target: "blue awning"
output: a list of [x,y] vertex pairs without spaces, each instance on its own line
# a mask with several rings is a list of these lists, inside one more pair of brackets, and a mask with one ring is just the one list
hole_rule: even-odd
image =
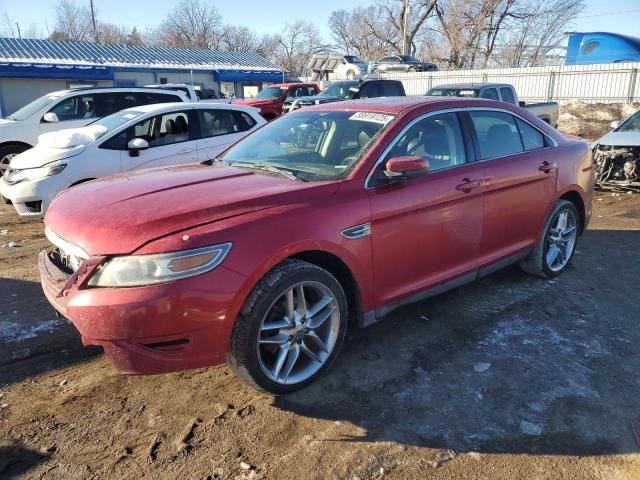
[[0,77],[19,78],[41,78],[58,79],[81,80],[114,80],[114,68],[108,67],[85,65],[66,65],[46,64],[16,63],[12,62],[8,63],[0,63]]
[[226,82],[245,82],[268,83],[275,83],[283,81],[283,74],[281,71],[267,70],[262,71],[260,70],[222,70],[220,69],[213,72],[215,81]]

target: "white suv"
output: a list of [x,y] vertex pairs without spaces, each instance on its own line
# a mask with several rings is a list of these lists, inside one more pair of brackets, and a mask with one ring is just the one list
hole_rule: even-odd
[[341,62],[334,69],[333,73],[336,78],[342,78],[353,79],[359,76],[363,76],[367,74],[368,65],[360,58],[354,55],[344,55]]
[[189,102],[187,95],[180,91],[159,90],[155,88],[147,88],[89,87],[52,92],[33,101],[4,119],[0,119],[0,178],[14,156],[34,146],[40,134],[63,129],[82,127],[100,118],[124,109],[141,105],[172,102]]
[[93,179],[135,170],[209,160],[215,157],[230,145],[266,123],[256,107],[210,103],[172,103],[140,106],[120,111],[81,128],[62,130],[41,135],[35,147],[15,156],[5,174],[0,180],[0,198],[12,203],[20,216],[42,217],[53,199],[59,192],[71,186]]

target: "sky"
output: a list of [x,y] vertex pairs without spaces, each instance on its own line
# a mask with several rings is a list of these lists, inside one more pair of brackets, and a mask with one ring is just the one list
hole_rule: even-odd
[[[371,4],[373,0],[323,0],[319,2],[300,0],[208,0],[217,7],[225,22],[249,27],[261,33],[275,33],[281,30],[286,22],[302,19],[314,22],[324,36],[329,37],[327,22],[332,11],[339,9],[350,9],[358,6]],[[579,31],[607,31],[640,37],[640,0],[586,0],[586,7],[573,26],[568,26],[566,30]],[[98,12],[98,17],[103,21],[133,27],[134,25],[141,31],[160,22],[175,3],[156,0],[93,0]],[[4,23],[5,14],[14,22],[19,22],[22,30],[26,31],[30,24],[36,24],[45,31],[52,28],[56,0],[0,0],[0,14]],[[79,4],[84,2],[88,4],[89,0],[75,0]]]

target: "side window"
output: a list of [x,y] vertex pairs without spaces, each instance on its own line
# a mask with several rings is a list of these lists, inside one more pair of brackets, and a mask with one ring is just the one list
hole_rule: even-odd
[[[189,125],[189,116],[188,112],[171,112],[153,117],[150,128],[146,133],[147,137],[143,136],[149,143],[149,147],[155,147],[178,143],[191,140]],[[139,137],[138,132],[144,133],[144,125],[135,125],[136,137]]]
[[161,93],[155,93],[139,92],[134,94],[136,98],[137,105],[144,105],[161,103],[165,103],[182,102],[182,100],[179,96],[171,94]]
[[113,92],[111,93],[101,93],[95,94],[95,108],[98,117],[103,117],[119,111],[127,107],[125,100],[125,96],[124,92]]
[[123,131],[104,142],[98,147],[102,149],[117,150],[127,150],[127,130],[123,130]]
[[316,95],[316,91],[314,87],[310,86],[306,87],[307,92],[306,95],[308,96],[312,96]]
[[397,83],[393,82],[384,82],[380,84],[382,92],[382,96],[388,97],[395,96],[400,96],[400,92]]
[[480,98],[483,98],[493,100],[499,100],[498,95],[496,89],[492,88],[488,88],[484,90],[480,93]]
[[248,114],[244,112],[234,111],[235,116],[238,118],[238,122],[241,131],[245,131],[249,130],[254,127],[257,123],[255,119]]
[[239,114],[242,113],[229,110],[217,109],[209,110],[198,110],[201,138],[207,138],[217,136],[237,133],[248,129],[246,125],[242,125],[242,119]]
[[55,113],[60,121],[68,121],[73,120],[97,118],[96,112],[96,108],[93,94],[87,94],[83,95],[78,95],[70,97],[62,101],[53,107],[49,112]]
[[515,105],[516,103],[514,95],[512,89],[507,87],[502,87],[501,86],[500,91],[502,98],[502,100],[508,103],[513,104]]
[[517,123],[525,150],[534,150],[542,148],[546,146],[545,136],[538,130],[526,122],[518,118],[515,119]]
[[481,158],[486,159],[516,154],[522,152],[523,148],[519,132],[513,116],[507,113],[490,111],[473,111],[469,113],[478,138],[480,149]]
[[387,156],[385,161],[392,157],[399,156],[417,156],[427,159],[430,164],[430,170],[434,171],[465,164],[466,158],[463,136],[460,124],[456,113],[446,113],[431,116],[419,121],[403,134],[398,140]]
[[361,88],[356,98],[372,98],[380,96],[380,91],[379,87],[378,82],[366,82]]

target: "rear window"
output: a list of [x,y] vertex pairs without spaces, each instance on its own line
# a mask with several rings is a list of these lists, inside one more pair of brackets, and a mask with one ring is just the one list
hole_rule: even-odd
[[503,100],[504,101],[511,104],[515,104],[516,103],[514,95],[512,89],[507,87],[501,87],[500,90],[501,95]]

